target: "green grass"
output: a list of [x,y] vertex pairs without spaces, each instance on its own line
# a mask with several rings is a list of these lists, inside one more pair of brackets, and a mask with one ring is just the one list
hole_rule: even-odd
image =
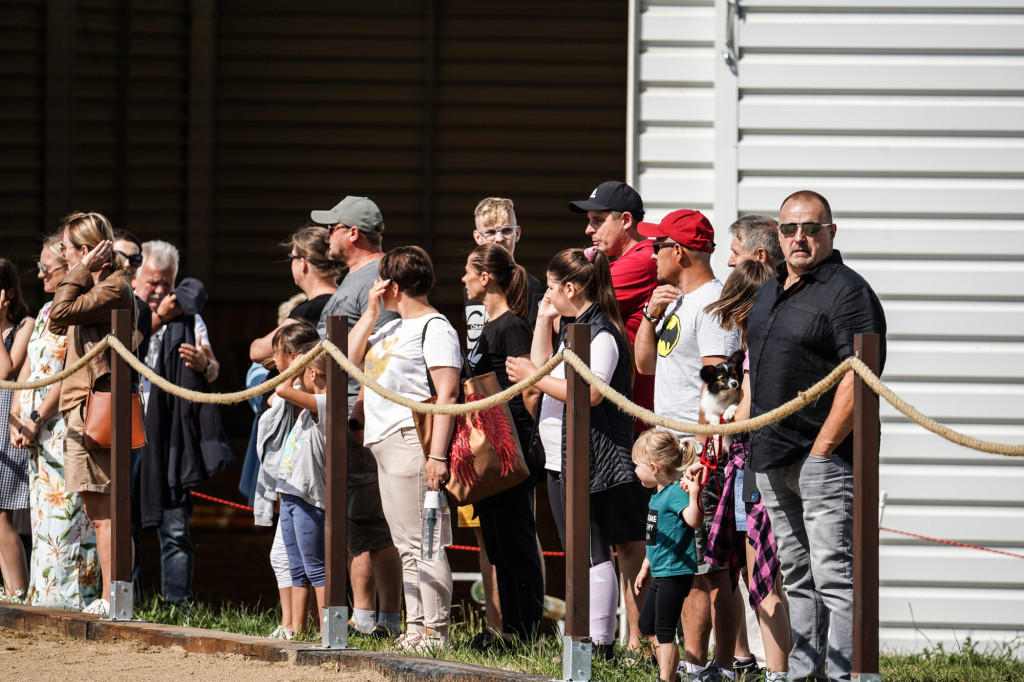
[[[880,660],[880,671],[885,682],[1024,682],[1024,638],[1005,644],[982,647],[968,638],[952,651],[939,644],[916,654],[883,653]],[[469,649],[469,642],[482,627],[475,609],[453,606],[450,636],[451,648],[433,653],[436,658],[558,678],[562,675],[562,664],[553,660],[561,651],[561,642],[549,637],[536,645],[499,653],[480,653]],[[280,608],[267,609],[226,604],[217,608],[198,602],[184,608],[165,604],[159,597],[149,597],[136,607],[135,617],[159,623],[223,631],[256,636],[267,636],[280,622]],[[592,679],[608,682],[648,682],[656,678],[656,670],[624,665],[621,651],[617,645],[615,658],[610,662],[596,656],[592,664]],[[392,642],[354,635],[348,642],[360,650],[401,653]],[[299,634],[299,641],[319,642],[316,630],[312,626]]]

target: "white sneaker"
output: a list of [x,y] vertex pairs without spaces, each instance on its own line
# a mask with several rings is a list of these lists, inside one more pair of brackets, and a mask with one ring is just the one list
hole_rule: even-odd
[[406,632],[396,639],[395,643],[398,648],[409,651],[415,651],[419,649],[425,640],[425,638],[417,633],[413,632]]
[[104,599],[95,599],[93,602],[83,609],[83,613],[105,616],[109,616],[110,606],[108,600]]
[[294,639],[294,632],[282,625],[278,625],[267,638],[277,639],[290,640]]

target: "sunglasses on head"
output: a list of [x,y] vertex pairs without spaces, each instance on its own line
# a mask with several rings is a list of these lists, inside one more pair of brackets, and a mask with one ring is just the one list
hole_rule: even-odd
[[825,228],[832,227],[835,223],[830,223],[824,224],[816,222],[793,223],[783,223],[779,225],[780,232],[785,236],[794,236],[801,227],[805,235],[814,235],[818,234]]
[[137,268],[140,267],[143,261],[143,257],[141,253],[133,254],[129,255],[119,251],[115,251],[115,254],[120,255],[128,262],[129,266]]

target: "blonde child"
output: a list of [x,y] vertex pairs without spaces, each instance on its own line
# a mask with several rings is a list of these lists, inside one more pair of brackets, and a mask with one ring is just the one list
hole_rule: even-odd
[[694,529],[701,525],[704,516],[700,501],[700,487],[697,482],[685,478],[677,485],[685,469],[695,458],[699,447],[694,440],[679,441],[672,433],[652,428],[640,435],[631,451],[636,475],[645,487],[658,489],[651,497],[647,518],[647,553],[634,584],[636,595],[640,594],[649,575],[653,578],[640,613],[639,626],[641,634],[648,637],[655,635],[654,646],[661,680],[674,681],[679,663],[679,651],[675,641],[675,629],[683,602],[690,590],[697,567]]
[[[261,463],[256,482],[255,508],[256,525],[272,526],[279,495],[277,491],[279,470],[284,447],[296,421],[296,408],[286,400],[273,395],[270,399],[271,406],[260,417],[257,438],[257,448]],[[270,634],[271,638],[291,640],[307,618],[308,586],[293,586],[291,570],[280,524],[278,522],[270,554],[270,562],[276,578],[281,602],[282,623]],[[280,328],[274,335],[272,360],[277,370],[283,372],[301,355],[300,348],[320,340],[314,327],[306,320]]]
[[[287,554],[294,595],[299,592],[302,604],[292,603],[292,615],[304,615],[305,594],[294,587],[313,585],[319,613],[324,604],[325,566],[325,516],[326,488],[325,465],[326,433],[326,382],[327,354],[321,354],[306,366],[295,385],[282,384],[275,390],[278,397],[302,409],[284,445],[278,472],[277,491],[281,496],[279,525]],[[301,356],[316,347],[316,342],[310,342],[297,349]],[[292,629],[297,630],[301,623],[295,623]]]

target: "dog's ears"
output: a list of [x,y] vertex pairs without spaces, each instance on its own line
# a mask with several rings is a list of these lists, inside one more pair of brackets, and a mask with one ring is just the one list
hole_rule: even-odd
[[737,364],[742,365],[746,357],[746,353],[745,350],[741,349],[733,353],[729,358],[729,362],[735,363]]
[[717,371],[717,366],[705,365],[700,369],[700,377],[703,382],[710,385],[716,379]]

